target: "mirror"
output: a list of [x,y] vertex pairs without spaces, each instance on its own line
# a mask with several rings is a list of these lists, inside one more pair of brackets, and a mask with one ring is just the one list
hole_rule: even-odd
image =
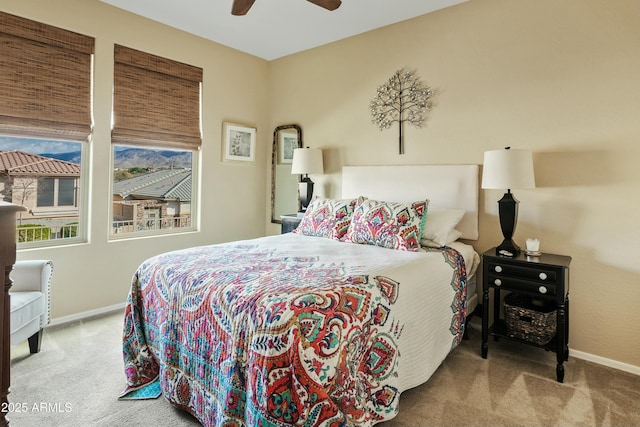
[[291,175],[291,168],[294,149],[302,147],[302,132],[300,126],[291,124],[293,125],[284,125],[276,127],[274,131],[272,151],[272,170],[271,193],[271,223],[281,223],[281,215],[298,213],[299,209],[298,186],[300,175]]

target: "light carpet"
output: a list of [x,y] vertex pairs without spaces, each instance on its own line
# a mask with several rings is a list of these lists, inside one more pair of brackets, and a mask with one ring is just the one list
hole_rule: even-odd
[[[565,364],[565,383],[555,382],[555,354],[503,340],[496,342],[490,339],[488,359],[481,359],[479,318],[471,319],[469,338],[451,353],[427,383],[403,393],[400,402],[400,411],[397,417],[378,426],[385,427],[412,426],[640,426],[640,377],[572,357]],[[164,399],[118,401],[117,397],[124,390],[124,378],[120,344],[123,312],[114,313],[58,327],[49,328],[45,331],[40,354],[30,355],[26,342],[12,348],[10,410],[9,418],[13,427],[164,426],[199,426],[198,422],[190,415],[173,407]]]

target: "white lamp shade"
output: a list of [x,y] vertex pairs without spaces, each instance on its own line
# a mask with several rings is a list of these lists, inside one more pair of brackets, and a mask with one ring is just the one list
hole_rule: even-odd
[[303,148],[294,148],[291,170],[291,174],[323,174],[323,158],[321,149]]
[[531,151],[520,149],[503,149],[484,152],[484,160],[482,180],[482,189],[520,189],[535,188],[535,182],[532,155]]

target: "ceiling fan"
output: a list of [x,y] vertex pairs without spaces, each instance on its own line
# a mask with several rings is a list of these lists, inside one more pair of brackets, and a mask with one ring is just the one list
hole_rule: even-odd
[[[232,15],[240,16],[246,14],[252,6],[255,0],[234,0],[232,7]],[[337,9],[341,4],[341,0],[306,0],[326,9],[331,11]]]

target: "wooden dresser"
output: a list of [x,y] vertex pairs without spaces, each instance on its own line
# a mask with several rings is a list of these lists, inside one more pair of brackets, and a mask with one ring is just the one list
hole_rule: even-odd
[[10,383],[10,359],[11,355],[10,334],[10,298],[8,293],[11,286],[11,281],[9,276],[16,258],[16,239],[17,235],[16,226],[16,213],[26,209],[22,206],[0,201],[0,264],[4,285],[0,293],[0,302],[1,316],[0,331],[1,335],[0,340],[0,395],[2,410],[0,413],[0,427],[4,427],[9,425],[9,420],[7,419],[5,409],[9,407],[8,402],[8,398]]

